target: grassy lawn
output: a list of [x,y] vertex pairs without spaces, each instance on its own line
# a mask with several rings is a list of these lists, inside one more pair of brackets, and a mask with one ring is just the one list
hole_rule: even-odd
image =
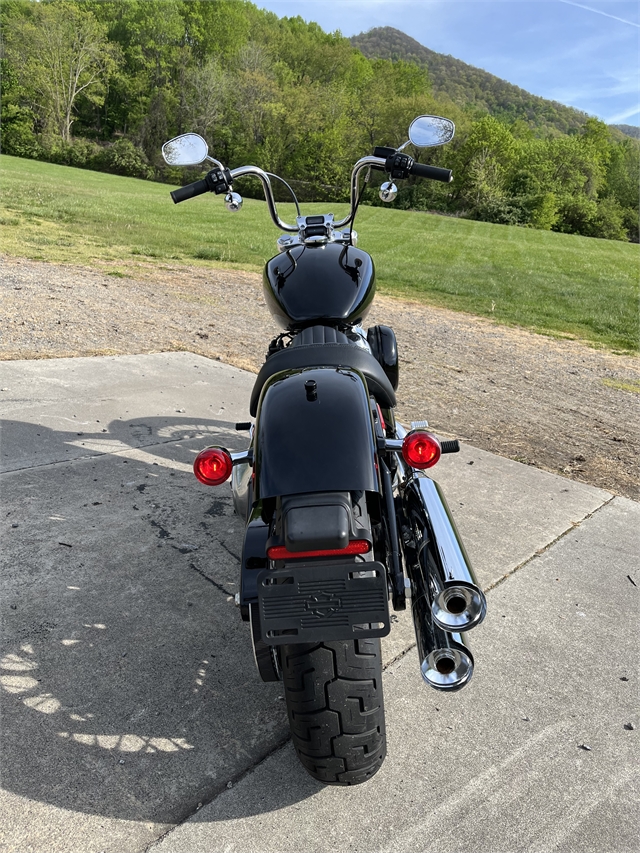
[[[362,207],[355,224],[360,236],[359,246],[374,255],[380,291],[491,318],[505,324],[521,326],[549,334],[574,337],[617,350],[638,350],[638,245],[456,219],[422,213]],[[268,216],[265,203],[248,199],[238,215],[227,212],[221,198],[206,195],[175,206],[169,197],[170,186],[10,157],[0,159],[0,218],[2,251],[15,256],[104,267],[113,275],[135,274],[135,261],[162,264],[202,264],[258,270],[275,252],[277,233]],[[346,205],[309,205],[303,207],[303,214],[332,210],[338,219],[346,213]],[[280,205],[281,218],[294,222],[293,205]],[[244,181],[234,187],[241,192]]]

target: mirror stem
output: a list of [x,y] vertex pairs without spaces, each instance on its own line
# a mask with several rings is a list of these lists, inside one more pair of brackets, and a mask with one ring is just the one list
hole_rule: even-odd
[[207,154],[206,158],[205,159],[210,162],[217,166],[219,168],[223,170],[225,168],[223,164],[219,161]]

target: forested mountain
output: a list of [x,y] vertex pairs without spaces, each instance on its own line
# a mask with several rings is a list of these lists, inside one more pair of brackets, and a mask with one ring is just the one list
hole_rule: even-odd
[[381,27],[372,29],[351,38],[351,43],[370,59],[401,60],[415,64],[427,70],[435,95],[448,97],[459,106],[475,111],[479,115],[488,113],[502,120],[512,122],[520,118],[541,135],[555,135],[579,129],[588,118],[587,114],[570,107],[534,95],[483,70],[470,65],[449,55],[438,53],[424,46],[405,33],[391,27]]
[[[639,142],[575,110],[536,97],[478,69],[428,50],[395,29],[374,30],[355,39],[364,52],[338,33],[329,33],[299,17],[280,18],[245,0],[4,0],[0,3],[2,86],[1,142],[3,153],[174,183],[193,181],[200,171],[167,168],[160,155],[162,142],[188,130],[204,135],[214,156],[231,168],[252,163],[290,179],[302,199],[346,201],[352,164],[376,145],[400,146],[413,117],[427,113],[450,116],[456,123],[456,138],[447,147],[414,150],[419,161],[453,169],[454,181],[449,185],[413,178],[402,182],[395,205],[514,225],[620,240],[638,240]],[[363,198],[364,203],[381,204],[374,182],[384,175],[377,172]],[[245,181],[241,192],[260,191]]]
[[636,139],[640,139],[640,127],[623,124],[616,124],[610,126],[615,128],[625,135],[632,138]]

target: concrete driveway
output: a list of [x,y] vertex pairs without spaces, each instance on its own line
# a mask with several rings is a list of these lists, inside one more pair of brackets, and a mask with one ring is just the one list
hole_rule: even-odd
[[245,419],[253,375],[187,352],[152,355],[1,363],[0,368],[2,491],[2,755],[0,803],[0,849],[18,853],[176,851],[407,851],[495,853],[517,851],[638,851],[637,686],[639,504],[469,447],[441,461],[433,474],[445,491],[489,600],[489,616],[471,636],[477,669],[470,687],[452,696],[430,691],[421,683],[410,624],[402,613],[385,645],[388,757],[374,780],[356,788],[324,788],[305,775],[290,745],[281,686],[261,684],[255,671],[248,632],[234,605],[243,527],[233,513],[229,486],[215,490],[199,485],[190,471],[195,452],[210,443],[242,449],[247,434],[234,432],[234,422]]

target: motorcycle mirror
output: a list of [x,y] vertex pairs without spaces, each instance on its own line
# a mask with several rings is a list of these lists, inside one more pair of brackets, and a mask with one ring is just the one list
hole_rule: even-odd
[[165,143],[162,148],[162,155],[166,163],[173,166],[188,166],[197,165],[203,162],[208,156],[208,146],[205,140],[197,134],[193,133],[188,133],[174,138]]
[[448,143],[453,138],[455,131],[455,127],[454,122],[448,119],[437,116],[427,115],[423,115],[414,119],[409,128],[409,138],[412,144],[417,147],[430,147],[442,145]]

